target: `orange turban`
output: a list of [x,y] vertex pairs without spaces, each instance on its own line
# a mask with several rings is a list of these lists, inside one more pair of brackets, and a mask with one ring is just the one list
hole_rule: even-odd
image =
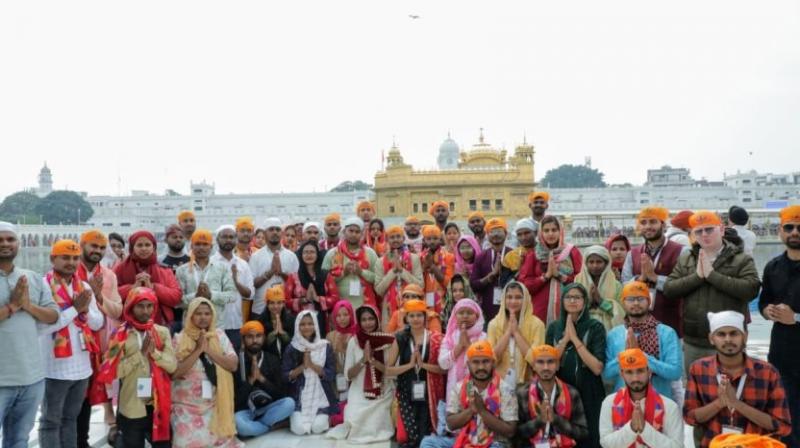
[[739,434],[729,433],[715,436],[710,443],[710,448],[786,448],[785,444],[766,435],[750,434]]
[[689,224],[692,229],[699,227],[703,227],[718,226],[722,225],[721,219],[716,213],[708,211],[700,211],[693,214],[689,219]]
[[209,244],[209,245],[213,244],[213,236],[211,232],[205,229],[198,229],[192,234],[191,241],[192,244],[201,243]]
[[620,370],[629,370],[649,367],[647,357],[641,349],[634,348],[632,349],[627,349],[619,353],[618,357],[620,368]]
[[800,222],[800,205],[794,205],[782,209],[780,212],[780,218],[781,224],[792,222]]
[[241,229],[247,229],[254,230],[255,226],[253,220],[249,217],[241,217],[236,220],[235,224],[235,228],[237,231]]
[[362,201],[360,202],[359,202],[356,208],[356,213],[358,213],[362,210],[366,208],[369,208],[373,213],[375,212],[375,208],[374,204],[368,201]]
[[397,225],[395,225],[388,228],[385,233],[387,238],[388,237],[392,235],[404,235],[404,231],[402,227]]
[[421,286],[412,283],[405,286],[402,291],[402,294],[411,293],[416,295],[419,297],[424,297],[425,293]]
[[549,356],[555,358],[556,360],[560,359],[559,353],[557,349],[550,345],[544,344],[537,346],[532,346],[530,350],[530,358],[534,360],[542,356]]
[[624,299],[628,297],[643,297],[650,298],[650,293],[648,285],[642,282],[638,281],[633,281],[624,285],[621,295],[621,299]]
[[441,237],[442,234],[440,229],[437,226],[433,225],[426,225],[422,227],[422,233],[423,237],[427,238],[430,237]]
[[681,211],[672,218],[670,222],[674,227],[684,230],[688,230],[690,228],[689,223],[689,218],[692,216],[693,212],[688,210]]
[[495,229],[500,228],[507,232],[508,228],[507,224],[505,220],[501,218],[490,218],[486,223],[484,229],[486,233],[488,233]]
[[432,203],[429,212],[429,214],[433,216],[435,210],[439,207],[443,207],[447,210],[449,211],[449,207],[447,203],[444,201],[439,200]]
[[408,216],[405,221],[405,224],[419,224],[420,222],[418,218],[414,216]]
[[74,241],[69,239],[63,239],[65,240],[60,240],[52,245],[51,250],[51,256],[81,256],[81,249],[79,245]]
[[104,246],[108,245],[108,240],[106,236],[99,230],[94,229],[85,232],[81,235],[80,240],[81,245],[89,243],[98,245],[99,246]]
[[332,213],[325,216],[324,221],[325,224],[332,222],[341,222],[341,216],[337,213]]
[[421,300],[417,299],[412,299],[406,301],[403,306],[403,310],[407,313],[412,312],[427,312],[427,306],[425,302]]
[[284,288],[282,284],[276,284],[266,290],[265,296],[266,301],[285,301]]
[[550,197],[549,193],[541,191],[537,192],[533,192],[528,195],[528,202],[529,204],[533,202],[537,199],[542,199],[546,202],[550,202]]
[[254,331],[259,334],[265,334],[265,329],[262,323],[258,321],[252,320],[247,322],[241,327],[240,332],[242,336],[252,331]]
[[177,217],[179,223],[186,219],[191,218],[195,218],[195,214],[191,211],[185,210],[179,213]]
[[485,340],[481,340],[471,344],[467,350],[467,359],[470,360],[476,357],[483,357],[494,358],[494,354],[492,346],[489,341]]
[[669,212],[666,208],[662,207],[646,207],[641,209],[637,216],[637,221],[644,219],[649,219],[653,218],[663,222],[667,221],[669,216]]
[[485,219],[483,212],[479,211],[474,211],[470,213],[469,213],[467,217],[468,222],[469,221],[475,218],[478,218]]

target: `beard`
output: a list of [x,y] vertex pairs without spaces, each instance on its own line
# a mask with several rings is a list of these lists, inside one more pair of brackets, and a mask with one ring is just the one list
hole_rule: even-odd
[[172,251],[174,252],[178,252],[183,251],[183,250],[185,246],[185,242],[181,242],[183,243],[175,244],[168,244],[168,248]]
[[663,229],[657,231],[650,237],[645,236],[645,240],[651,242],[659,241],[662,238],[663,234]]
[[639,393],[644,392],[646,389],[647,391],[648,383],[644,382],[634,382],[636,383],[629,384],[628,387],[632,392]]
[[472,373],[472,377],[480,381],[485,381],[491,378],[493,374],[493,369],[491,370],[477,370],[476,372]]
[[252,355],[256,355],[262,352],[263,347],[261,345],[255,344],[254,345],[246,346],[245,348],[248,354]]
[[786,242],[786,246],[790,249],[796,250],[800,250],[800,238],[788,238]]
[[231,251],[235,248],[235,244],[233,243],[223,243],[225,244],[220,244],[220,249],[227,252],[227,251]]

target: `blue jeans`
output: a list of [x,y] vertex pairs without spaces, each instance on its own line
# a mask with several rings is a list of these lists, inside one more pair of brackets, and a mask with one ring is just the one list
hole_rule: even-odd
[[800,448],[800,373],[788,371],[781,372],[782,380],[790,412],[792,424],[792,431],[790,435],[782,438],[782,441],[790,448]]
[[0,387],[0,429],[2,433],[2,448],[27,448],[29,436],[34,426],[36,413],[43,398],[45,389],[45,380],[26,386],[12,386]]
[[271,403],[266,407],[266,411],[262,416],[257,419],[253,419],[253,413],[249,410],[243,410],[235,413],[236,428],[239,436],[244,437],[253,437],[262,435],[268,432],[274,424],[286,419],[295,411],[295,401],[291,398],[287,397],[275,401]]
[[[439,436],[426,436],[421,440],[420,448],[452,448],[455,443],[455,438]],[[489,446],[489,448],[502,448],[505,446],[497,442],[492,442]]]

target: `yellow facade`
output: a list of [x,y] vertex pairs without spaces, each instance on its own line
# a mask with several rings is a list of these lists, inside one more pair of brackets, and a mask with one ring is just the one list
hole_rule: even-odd
[[534,189],[534,147],[525,143],[515,148],[513,155],[509,156],[505,150],[495,149],[485,142],[481,132],[480,141],[469,150],[460,152],[457,168],[427,171],[417,171],[410,165],[404,163],[399,148],[393,146],[389,152],[385,169],[376,173],[374,187],[377,215],[383,218],[403,218],[413,214],[423,219],[427,214],[431,203],[437,200],[442,200],[450,204],[450,220],[466,221],[468,214],[474,210],[481,210],[487,217],[500,217],[510,220],[531,216],[526,196]]

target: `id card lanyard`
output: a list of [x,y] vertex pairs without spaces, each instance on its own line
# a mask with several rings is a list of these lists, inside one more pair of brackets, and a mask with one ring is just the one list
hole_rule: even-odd
[[[422,348],[421,355],[421,359],[424,360],[427,352],[428,338],[428,331],[427,328],[424,332]],[[419,372],[421,369],[421,367],[415,365],[414,369],[415,369],[416,380],[419,381]],[[414,341],[412,336],[409,341],[412,355],[414,351]]]

